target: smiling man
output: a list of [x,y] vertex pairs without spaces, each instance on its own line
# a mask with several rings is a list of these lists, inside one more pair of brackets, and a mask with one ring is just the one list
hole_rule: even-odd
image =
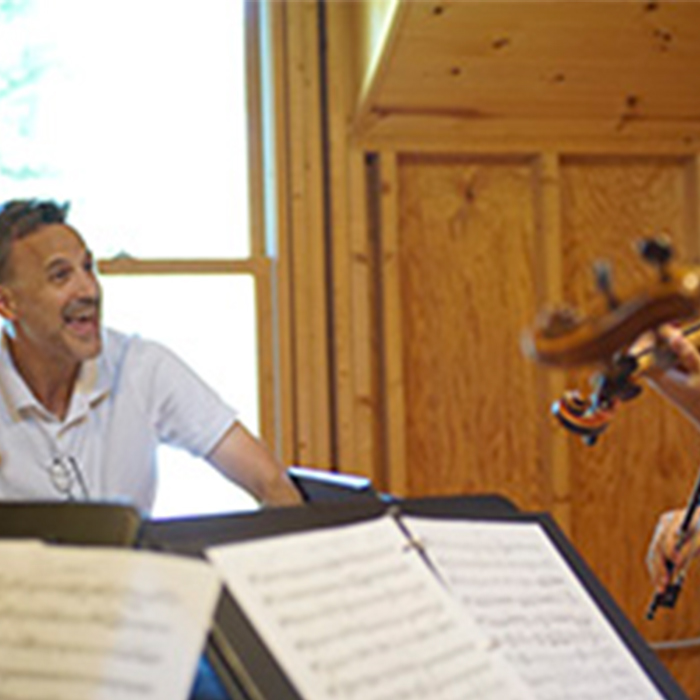
[[244,427],[233,410],[183,362],[163,345],[101,327],[100,317],[101,292],[92,255],[77,231],[67,224],[67,207],[44,201],[17,200],[0,207],[0,313],[6,322],[0,349],[0,498],[19,500],[127,500],[146,513],[152,508],[156,485],[156,447],[165,442],[204,458],[266,505],[299,504],[300,496],[273,455]]

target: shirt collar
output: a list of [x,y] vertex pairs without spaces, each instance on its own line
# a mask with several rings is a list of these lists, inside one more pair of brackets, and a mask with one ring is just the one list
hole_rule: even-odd
[[[103,349],[98,357],[84,361],[81,366],[76,382],[65,422],[71,421],[84,414],[90,406],[98,402],[109,393],[113,370]],[[0,393],[11,414],[18,420],[25,410],[32,410],[47,417],[51,416],[42,404],[38,401],[16,369],[10,353],[7,333],[3,330],[0,342]]]

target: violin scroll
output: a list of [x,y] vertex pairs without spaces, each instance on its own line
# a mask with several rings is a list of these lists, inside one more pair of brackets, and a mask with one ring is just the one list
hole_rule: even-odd
[[602,295],[602,307],[586,318],[570,307],[558,307],[540,314],[532,331],[524,334],[522,341],[523,350],[531,359],[549,366],[564,368],[596,363],[607,363],[642,334],[665,323],[687,320],[697,315],[700,308],[700,266],[671,266],[671,245],[663,238],[643,240],[638,247],[641,257],[658,270],[658,281],[639,289],[625,300],[614,294],[609,268],[600,262],[596,266],[596,284]]

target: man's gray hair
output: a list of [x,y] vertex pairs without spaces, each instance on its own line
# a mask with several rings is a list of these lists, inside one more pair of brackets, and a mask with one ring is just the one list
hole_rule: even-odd
[[0,207],[0,282],[6,280],[12,243],[17,240],[25,237],[46,225],[53,224],[65,224],[69,208],[68,202],[61,205],[51,201],[32,200],[10,200]]

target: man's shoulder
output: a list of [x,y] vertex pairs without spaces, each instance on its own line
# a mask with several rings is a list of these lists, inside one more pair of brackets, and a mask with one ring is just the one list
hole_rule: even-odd
[[148,372],[148,367],[156,363],[162,362],[164,358],[171,358],[175,355],[164,345],[156,341],[144,338],[139,335],[126,333],[106,327],[103,331],[103,348],[102,359],[113,371],[127,367],[137,367]]
[[103,351],[99,363],[99,371],[102,376],[109,377],[109,382],[112,387],[128,387],[128,391],[119,392],[123,396],[140,396],[147,401],[159,400],[177,395],[185,403],[196,400],[212,391],[208,384],[200,377],[180,355],[159,341],[110,329],[103,329]]
[[109,358],[122,356],[127,352],[158,354],[162,353],[169,354],[173,354],[163,344],[157,341],[143,337],[138,334],[132,333],[127,333],[110,328],[103,328],[103,354]]
[[136,369],[141,372],[148,372],[157,366],[186,366],[177,354],[161,342],[132,333],[126,333],[106,327],[103,331],[103,346],[102,359],[113,372],[122,369]]

